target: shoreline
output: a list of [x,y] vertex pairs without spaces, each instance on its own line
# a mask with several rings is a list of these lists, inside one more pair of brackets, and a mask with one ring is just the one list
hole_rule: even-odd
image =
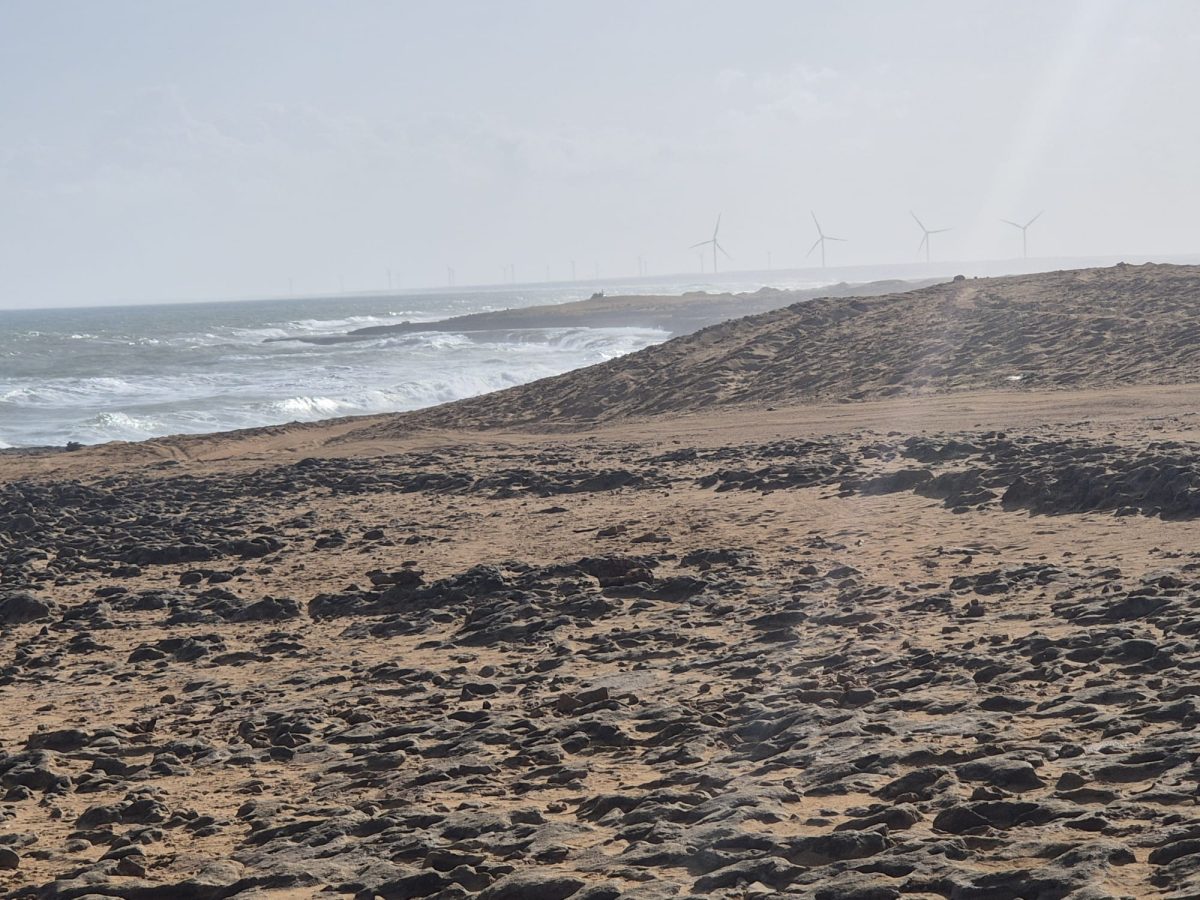
[[[355,879],[386,897],[401,878],[449,884],[447,868],[391,859],[414,839],[445,849],[447,831],[475,833],[470,852],[472,881],[527,896],[553,882],[579,892],[608,885],[639,899],[714,893],[724,870],[781,858],[795,887],[846,884],[845,855],[871,867],[898,858],[937,877],[982,890],[1017,840],[1091,845],[1071,823],[1102,814],[1125,842],[1162,840],[1199,740],[1171,725],[1179,772],[1107,780],[1105,765],[1137,766],[1163,727],[1153,710],[1174,709],[1172,667],[1200,663],[1198,652],[1158,631],[1186,612],[1187,594],[1159,584],[1194,584],[1200,515],[1174,521],[1128,490],[1167,457],[1146,447],[1184,439],[1173,461],[1200,479],[1200,392],[1192,385],[1032,394],[986,393],[704,413],[617,423],[571,433],[420,431],[379,439],[358,421],[91,448],[49,459],[0,460],[0,493],[10,511],[0,538],[0,615],[11,640],[0,654],[0,767],[30,747],[32,789],[10,795],[11,833],[31,834],[5,900],[86,890],[116,897],[133,890],[193,896],[201,884],[223,891],[268,871],[278,891],[312,892]],[[1162,875],[1140,852],[1135,864],[1077,868],[1034,859],[1036,878],[1064,889],[1103,882],[1137,897]],[[689,838],[737,845],[703,867],[622,835],[648,810]],[[142,811],[160,824],[131,867],[89,860],[106,842],[142,832]],[[1052,486],[1082,455],[1096,462],[1088,507]],[[1101,712],[1129,730],[1119,753],[1087,750],[1092,718]],[[948,859],[935,848],[971,835],[978,815],[1000,835]],[[1147,597],[1155,611],[1112,627],[1083,624]],[[1031,664],[1047,644],[1069,655],[1086,645],[1094,661]],[[720,826],[677,819],[693,803],[719,810]],[[1006,803],[1043,811],[1029,823],[1004,824]],[[898,795],[933,764],[940,778],[902,800]],[[1113,795],[1102,805],[1068,787],[1079,781]],[[1094,705],[1096,680],[1128,697]],[[1157,661],[1152,666],[1122,657],[1128,642]],[[683,808],[662,800],[665,789],[695,798]],[[1061,695],[1063,713],[1047,721],[1041,707]],[[594,816],[615,795],[629,808]],[[868,881],[879,890],[897,881],[876,871]],[[1156,783],[1166,807],[1143,800]],[[978,470],[978,484],[947,480]],[[696,779],[722,773],[698,795]],[[1044,486],[1015,495],[1017,481]]]
[[970,426],[979,429],[1034,428],[1081,431],[1098,437],[1142,420],[1174,423],[1171,428],[1160,427],[1165,439],[1193,439],[1191,422],[1200,423],[1200,380],[1192,383],[1033,391],[1004,389],[856,401],[783,403],[630,418],[588,426],[538,427],[524,425],[483,428],[439,427],[416,423],[407,429],[389,427],[422,412],[377,414],[198,434],[173,435],[132,442],[114,441],[70,451],[60,448],[18,448],[0,452],[0,483],[27,478],[69,477],[71,473],[92,477],[166,462],[172,467],[199,466],[204,472],[272,464],[290,465],[310,456],[329,458],[368,457],[418,449],[439,452],[455,448],[514,447],[556,443],[566,447],[586,447],[590,441],[619,441],[628,435],[645,442],[720,446],[738,439],[761,440],[786,432],[807,439],[865,433],[885,434],[898,426],[913,434],[936,433]]
[[[370,326],[341,335],[306,335],[260,338],[256,343],[289,343],[328,346],[366,341],[407,332],[455,332],[481,340],[532,346],[540,346],[538,335],[547,330],[558,329],[654,328],[656,334],[621,343],[617,350],[628,350],[629,346],[640,347],[644,343],[696,330],[728,318],[736,318],[825,295],[840,294],[878,293],[915,288],[926,282],[887,281],[868,284],[847,284],[807,290],[785,290],[763,289],[751,294],[704,294],[625,296],[578,301],[453,317],[436,322]],[[102,433],[93,435],[87,430],[92,420],[101,420],[112,414],[117,420],[127,413],[132,416],[130,430],[138,426],[137,417],[143,415],[163,418],[156,423],[163,431],[173,427],[188,428],[188,412],[198,408],[208,419],[202,427],[220,427],[221,409],[210,409],[209,397],[203,396],[193,404],[163,400],[161,408],[140,414],[135,402],[132,407],[118,402],[106,407],[106,398],[100,397],[101,406],[95,408],[81,407],[75,419],[65,418],[58,432],[64,440],[69,437],[87,441],[113,439]],[[276,413],[270,395],[256,405],[262,408],[257,416],[252,413],[240,416],[242,421],[268,421],[287,425],[289,415],[314,416],[377,415],[366,410],[388,406],[388,401],[365,402],[366,408],[354,409],[363,391],[371,392],[372,386],[368,378],[357,385],[340,393],[334,387],[331,398],[317,397],[328,401],[334,409],[324,412],[284,409]],[[390,379],[381,383],[384,389],[400,378],[403,391],[390,399],[400,407],[395,413],[412,412],[409,404],[418,403],[415,409],[425,409],[437,395],[447,392],[430,388],[424,396],[414,397],[402,365],[404,350],[398,356],[387,349],[380,349],[386,356],[367,356],[361,365],[392,373]],[[511,378],[487,378],[487,373],[495,374],[485,366],[480,378],[459,389],[449,391],[452,397],[457,390],[497,390],[523,374],[517,368],[511,371]],[[425,380],[417,372],[412,378],[417,394],[421,395],[420,385],[438,385],[438,364],[432,357],[426,361]],[[0,455],[54,450],[55,444],[2,444]],[[563,355],[559,365],[581,367],[596,357],[589,352],[582,359],[580,353]],[[216,398],[242,413],[238,393],[230,392]],[[18,422],[36,413],[35,406],[17,407]],[[294,389],[300,393],[309,387],[300,379]],[[178,433],[204,434],[209,432],[192,430]],[[304,379],[304,372],[297,370],[295,378]],[[253,385],[241,385],[253,395]],[[147,429],[151,434],[161,429],[156,427]],[[135,432],[124,439],[138,437]],[[552,371],[564,371],[556,365]],[[10,434],[4,434],[5,440],[11,440]],[[530,373],[524,372],[523,377],[529,379]],[[107,429],[113,431],[119,424]]]
[[[718,326],[641,353],[674,395],[628,373],[628,358],[426,413],[364,417],[0,458],[0,780],[6,792],[5,900],[85,896],[398,896],[614,900],[787,895],[818,897],[983,896],[1144,896],[1200,890],[1194,843],[1200,713],[1192,683],[1200,661],[1194,614],[1200,591],[1200,376],[1165,385],[1119,381],[1191,374],[1192,269],[1069,273],[935,287],[909,294],[804,305]],[[841,353],[820,355],[827,396],[801,400],[788,393],[820,339]],[[1039,365],[1042,386],[991,380],[997,353]],[[887,394],[894,372],[921,372],[927,393]],[[591,405],[591,419],[572,416],[572,397]]]
[[750,293],[718,293],[692,292],[679,295],[599,295],[583,300],[470,314],[429,322],[411,322],[365,327],[338,334],[267,338],[264,343],[298,342],[319,345],[371,340],[382,336],[426,332],[474,333],[572,328],[640,327],[662,330],[675,337],[724,321],[769,311],[799,302],[826,297],[872,296],[895,293],[939,283],[945,279],[887,280],[864,283],[840,283],[819,288],[797,290],[766,288]]

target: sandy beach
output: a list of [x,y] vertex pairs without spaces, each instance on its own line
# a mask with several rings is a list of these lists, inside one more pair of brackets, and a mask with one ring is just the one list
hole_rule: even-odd
[[813,299],[701,330],[598,366],[426,411],[52,452],[0,452],[0,881],[8,898],[471,898],[511,900],[798,897],[819,900],[1072,900],[1200,894],[1199,738],[1200,382],[1195,320],[1200,268],[1129,266],[956,282],[875,296]]

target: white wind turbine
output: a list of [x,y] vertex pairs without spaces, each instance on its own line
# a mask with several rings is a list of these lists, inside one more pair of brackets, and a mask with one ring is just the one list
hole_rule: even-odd
[[926,228],[918,217],[910,209],[910,214],[921,229],[923,233],[923,237],[917,249],[918,249],[918,254],[923,246],[925,250],[926,262],[930,263],[930,236],[934,234],[948,232],[952,228],[930,229]]
[[821,264],[822,268],[826,268],[825,241],[832,241],[845,242],[846,239],[825,235],[815,215],[815,212],[811,212],[812,217],[818,233],[818,237],[806,255],[806,260],[820,245],[821,255]]
[[712,238],[692,245],[690,249],[711,245],[713,257],[713,274],[717,273],[717,255],[719,250],[728,259],[732,260],[732,258],[718,242],[718,235],[721,218],[720,213],[717,219]]
[[1028,258],[1027,247],[1027,229],[1043,214],[1044,209],[1023,225],[1006,219],[1001,219],[1001,221],[1014,227],[1020,230],[1022,234],[1022,238],[1023,258]]

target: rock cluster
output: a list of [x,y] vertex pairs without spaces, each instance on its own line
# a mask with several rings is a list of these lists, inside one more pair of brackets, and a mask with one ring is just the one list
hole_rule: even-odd
[[[1172,520],[1192,516],[1196,449],[1176,444],[1133,446],[995,433],[870,437],[669,452],[635,445],[598,448],[592,465],[551,450],[458,456],[462,477],[434,478],[442,459],[313,460],[247,474],[112,476],[91,482],[21,482],[0,487],[0,710],[0,868],[12,900],[341,896],[357,898],[812,898],[816,900],[1096,898],[1200,893],[1200,682],[1200,557],[1177,550],[1129,572],[1107,560],[953,546],[920,561],[921,578],[895,575],[832,525],[859,504],[887,503],[975,517],[1140,513]],[[443,539],[465,541],[478,518],[452,529],[461,502],[483,518],[500,510],[526,528],[553,518],[578,523],[604,497],[610,511],[669,502],[694,511],[746,508],[752,489],[829,505],[829,518],[773,542],[666,527],[563,527],[562,551],[447,565]]]

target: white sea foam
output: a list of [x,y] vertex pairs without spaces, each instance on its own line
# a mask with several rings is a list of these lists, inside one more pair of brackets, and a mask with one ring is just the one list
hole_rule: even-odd
[[333,398],[320,396],[314,397],[301,396],[273,402],[271,406],[283,414],[305,416],[316,416],[320,417],[336,415],[344,406],[343,402]]
[[129,415],[123,412],[116,411],[100,413],[77,426],[78,441],[141,440],[163,434],[163,422],[150,417]]
[[[443,316],[435,314],[424,314],[414,311],[398,311],[383,315],[364,315],[330,319],[301,319],[253,327],[232,329],[226,337],[239,341],[258,343],[271,339],[317,335],[336,335],[367,327],[394,325],[409,322],[435,321]],[[207,339],[220,339],[215,335],[203,335]]]
[[181,379],[176,376],[164,375],[139,381],[104,376],[100,377],[76,379],[53,379],[36,385],[29,384],[0,391],[0,401],[17,406],[63,408],[100,404],[113,400],[130,397],[144,400],[150,396],[171,397],[178,396],[179,390],[188,379]]

